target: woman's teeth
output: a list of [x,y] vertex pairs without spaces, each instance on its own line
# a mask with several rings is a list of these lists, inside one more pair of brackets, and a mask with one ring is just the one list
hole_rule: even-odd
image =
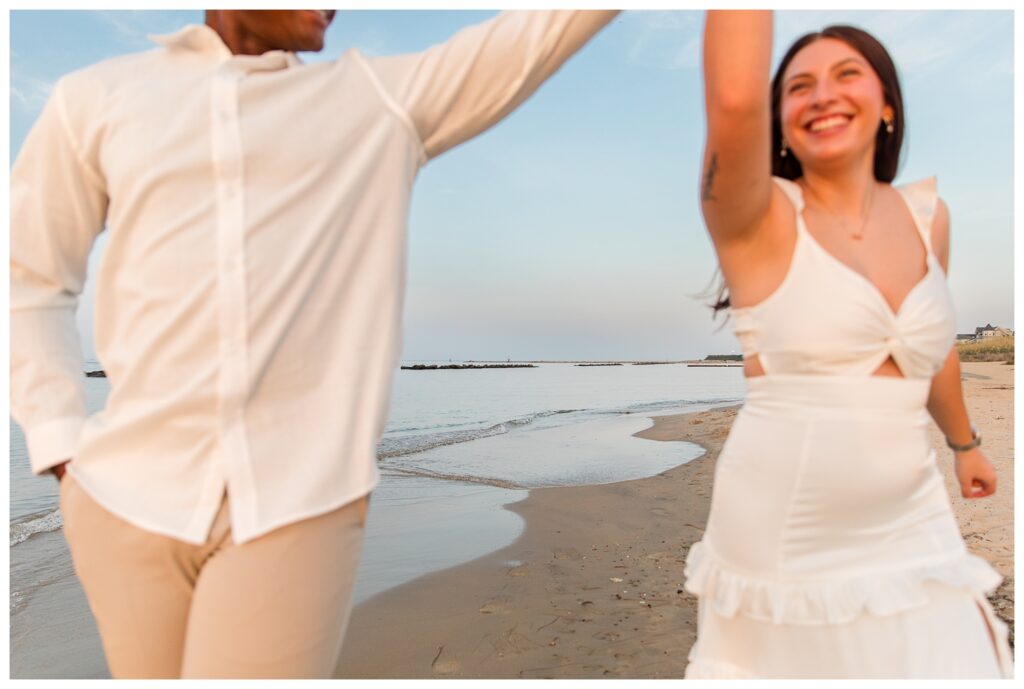
[[808,128],[813,132],[818,132],[843,125],[848,121],[848,118],[844,116],[833,116],[813,121]]

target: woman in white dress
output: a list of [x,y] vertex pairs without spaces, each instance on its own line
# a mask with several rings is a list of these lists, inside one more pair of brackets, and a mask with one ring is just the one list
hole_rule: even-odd
[[980,499],[996,491],[995,470],[980,450],[963,401],[951,300],[945,281],[949,252],[949,216],[932,179],[893,188],[904,127],[902,99],[895,69],[885,49],[872,36],[852,27],[832,27],[794,43],[770,83],[771,13],[711,11],[706,18],[704,54],[707,137],[701,188],[702,208],[729,294],[718,305],[728,308],[745,357],[748,396],[718,461],[708,527],[688,556],[686,589],[699,596],[698,639],[691,652],[686,677],[843,678],[1007,677],[1013,672],[1006,627],[993,613],[984,594],[997,586],[1001,577],[983,560],[966,552],[927,434],[929,414],[948,438],[963,498]]

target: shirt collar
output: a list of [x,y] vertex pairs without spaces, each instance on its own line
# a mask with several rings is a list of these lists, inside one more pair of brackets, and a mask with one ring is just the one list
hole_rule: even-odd
[[242,57],[261,62],[271,62],[279,64],[281,68],[292,67],[302,63],[293,51],[273,50],[258,56],[234,56],[216,31],[206,24],[190,24],[172,33],[147,36],[151,41],[169,48],[187,50],[209,54],[216,57],[220,62],[226,61],[236,57]]

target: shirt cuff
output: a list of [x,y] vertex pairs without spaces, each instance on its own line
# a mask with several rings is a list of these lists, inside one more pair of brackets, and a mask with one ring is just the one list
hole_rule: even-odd
[[30,430],[26,430],[25,435],[33,474],[39,475],[72,458],[77,451],[80,435],[86,420],[86,417],[69,417],[52,420],[35,426]]

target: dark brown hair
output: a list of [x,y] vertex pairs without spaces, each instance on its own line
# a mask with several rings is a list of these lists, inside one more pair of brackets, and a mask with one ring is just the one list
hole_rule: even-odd
[[896,67],[884,46],[870,34],[858,28],[846,25],[833,25],[822,30],[804,35],[791,46],[780,62],[771,84],[771,154],[773,175],[793,180],[802,176],[802,166],[794,155],[781,156],[781,101],[783,76],[788,65],[799,51],[811,43],[824,38],[830,38],[842,41],[862,55],[873,69],[882,84],[884,101],[893,109],[893,133],[888,133],[883,123],[879,122],[875,138],[874,175],[876,180],[887,183],[892,182],[897,173],[905,126],[904,106]]
[[[905,128],[905,112],[899,79],[895,65],[887,50],[875,37],[863,30],[849,25],[831,25],[818,32],[811,32],[801,37],[791,45],[780,62],[771,84],[771,172],[773,176],[794,180],[802,176],[802,166],[793,154],[782,156],[781,105],[783,75],[787,67],[798,52],[811,43],[824,38],[836,39],[844,42],[863,56],[875,72],[882,85],[884,102],[893,109],[893,132],[889,133],[881,121],[876,132],[873,172],[876,180],[887,183],[893,182],[898,169]],[[720,310],[731,306],[723,279],[713,309],[716,313]]]

